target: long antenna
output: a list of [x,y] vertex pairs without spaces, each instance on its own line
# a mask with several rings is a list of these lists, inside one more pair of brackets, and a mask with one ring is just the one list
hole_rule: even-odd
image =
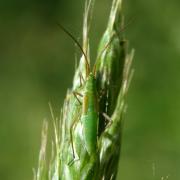
[[84,56],[87,66],[88,74],[90,71],[90,64],[89,64],[87,56],[83,49],[81,45],[77,40],[65,27],[58,23],[57,25],[61,28],[60,29],[64,31],[75,43],[80,49],[82,53]]

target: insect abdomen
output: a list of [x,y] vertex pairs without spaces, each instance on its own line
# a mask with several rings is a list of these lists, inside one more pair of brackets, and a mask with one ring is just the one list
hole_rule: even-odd
[[97,122],[98,117],[96,113],[93,113],[89,116],[86,115],[82,117],[83,128],[84,134],[85,146],[89,154],[94,154],[92,153],[96,152],[97,146],[97,134],[98,124],[98,120]]

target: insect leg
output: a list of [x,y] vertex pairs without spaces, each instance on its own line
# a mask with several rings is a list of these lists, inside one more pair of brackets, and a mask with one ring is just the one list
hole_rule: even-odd
[[[72,165],[74,163],[75,159],[75,149],[73,139],[73,131],[76,126],[78,121],[79,121],[79,119],[77,116],[73,121],[70,127],[70,138],[72,150],[73,155],[73,159],[68,163],[68,165]],[[80,105],[82,105],[82,103],[78,97],[79,96],[84,96],[82,94],[75,91],[72,92],[75,98],[76,98]]]
[[75,160],[75,153],[73,139],[73,130],[75,127],[76,123],[78,120],[79,119],[75,119],[71,125],[70,128],[70,138],[73,155],[73,159],[68,163],[68,165],[72,165]]
[[73,91],[73,94],[78,101],[81,106],[82,104],[83,103],[79,100],[78,95],[82,97],[83,95],[77,92]]
[[110,117],[105,113],[103,112],[102,114],[104,118],[108,121],[108,123],[106,127],[106,129],[108,125],[109,127],[113,122],[111,118],[112,117]]
[[73,136],[73,129],[75,126],[76,120],[75,120],[70,127],[70,136],[71,144],[73,153],[73,157],[75,160],[75,153],[74,149]]
[[80,79],[80,86],[84,85],[82,84],[85,83],[85,81],[81,72],[79,73]]

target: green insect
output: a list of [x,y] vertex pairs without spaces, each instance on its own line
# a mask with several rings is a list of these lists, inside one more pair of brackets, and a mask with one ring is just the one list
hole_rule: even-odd
[[93,154],[93,153],[97,152],[97,142],[98,130],[99,118],[98,107],[97,98],[96,81],[94,76],[93,73],[90,73],[87,78],[84,86],[84,90],[82,106],[82,112],[81,119],[80,119],[82,124],[83,132],[85,147],[89,155]]
[[[87,57],[86,54],[81,46],[74,36],[69,32],[61,25],[59,23],[59,26],[65,33],[69,35],[80,49],[83,54],[85,58],[84,58],[86,62],[85,65],[86,73],[86,77],[83,83],[80,88],[82,92],[80,93],[74,89],[73,93],[77,98],[78,101],[81,102],[80,101],[77,96],[82,96],[82,113],[80,117],[80,121],[82,126],[82,133],[83,137],[82,137],[85,148],[89,156],[96,153],[97,151],[97,145],[98,139],[97,141],[98,133],[99,115],[98,108],[97,95],[96,80],[94,74],[95,71],[91,72],[89,62]],[[75,122],[72,123],[72,127],[70,129],[71,139],[72,143],[73,155],[75,157],[73,138],[73,129],[75,129],[76,128],[74,126],[78,123],[76,119]]]
[[[82,85],[82,94],[75,92],[74,93],[78,100],[77,94],[78,95],[80,95],[82,99],[82,109],[80,119],[80,121],[82,129],[82,136],[84,146],[89,156],[96,153],[97,151],[97,146],[98,138],[97,140],[98,135],[99,115],[99,111],[97,97],[98,99],[97,95],[96,80],[94,75],[91,71],[90,73],[90,66],[86,58],[86,77],[83,84]],[[73,136],[72,138],[72,145],[73,143]]]
[[[97,152],[99,151],[98,148],[98,135],[99,115],[99,105],[97,100],[98,98],[96,84],[96,80],[94,75],[95,69],[92,73],[90,70],[90,67],[86,58],[86,77],[83,85],[82,104],[82,111],[80,119],[80,122],[82,126],[82,137],[83,141],[82,145],[84,145],[84,149],[85,149],[87,153],[85,153],[85,158],[87,162],[84,164],[83,162],[81,165],[82,170],[83,168],[82,179],[90,180],[93,179],[97,179],[97,175],[95,170],[99,167],[99,157]],[[84,156],[80,156],[80,158],[83,157]]]

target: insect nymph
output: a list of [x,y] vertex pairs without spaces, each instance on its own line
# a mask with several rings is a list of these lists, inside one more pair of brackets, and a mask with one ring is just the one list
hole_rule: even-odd
[[[83,143],[87,152],[89,155],[93,154],[97,152],[97,141],[98,131],[99,117],[97,95],[96,80],[94,74],[95,71],[91,72],[90,67],[90,65],[86,54],[81,46],[71,33],[68,32],[64,27],[59,24],[59,26],[65,33],[69,35],[80,49],[83,54],[85,63],[84,62],[85,68],[85,76],[84,81],[80,86],[81,91],[79,94],[78,89],[73,90],[73,94],[75,94],[78,100],[79,101],[80,101],[77,96],[79,95],[82,96],[82,109],[80,117],[80,121],[82,126]],[[74,148],[73,143],[74,139],[73,137],[71,138],[72,142],[73,155],[74,157]],[[72,128],[70,131],[73,131],[74,127],[73,126],[75,126],[77,122],[72,123]],[[71,132],[71,137],[73,133],[74,132]]]
[[[82,101],[82,109],[80,119],[80,121],[82,129],[82,138],[83,144],[89,156],[93,155],[91,154],[96,154],[97,150],[97,145],[98,139],[97,141],[98,134],[99,114],[98,110],[99,110],[98,106],[97,95],[96,80],[93,72],[90,71],[90,66],[87,59],[87,56],[85,56],[85,63],[86,67],[85,69],[86,73],[86,77],[82,85],[81,84],[82,94],[81,93]],[[75,93],[79,94],[78,91],[73,93],[77,94]]]
[[82,107],[81,124],[82,122],[84,140],[85,146],[86,149],[90,156],[93,153],[95,153],[97,149],[97,144],[98,128],[99,118],[98,107],[97,98],[96,81],[94,76],[91,72],[88,76],[84,86],[84,91]]

